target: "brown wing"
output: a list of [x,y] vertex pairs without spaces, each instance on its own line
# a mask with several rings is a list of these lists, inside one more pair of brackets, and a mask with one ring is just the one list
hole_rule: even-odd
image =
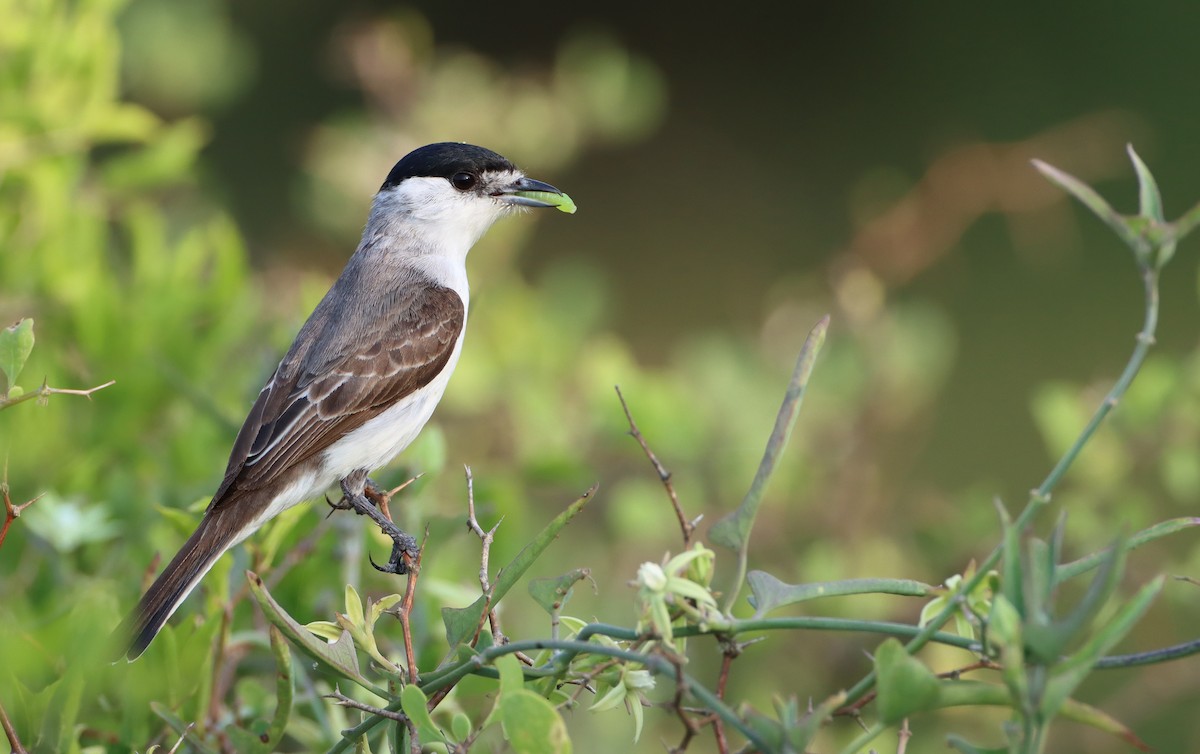
[[368,302],[348,300],[333,289],[312,316],[256,401],[234,445],[226,475],[211,504],[216,508],[231,489],[258,489],[270,483],[293,466],[315,455],[404,397],[429,383],[445,366],[462,331],[466,314],[460,297],[451,289],[426,284],[402,286]]

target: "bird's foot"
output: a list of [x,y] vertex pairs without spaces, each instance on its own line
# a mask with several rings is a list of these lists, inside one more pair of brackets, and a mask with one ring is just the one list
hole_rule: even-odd
[[377,565],[371,560],[372,566],[383,573],[404,574],[408,572],[408,564],[404,555],[409,555],[408,560],[414,560],[419,552],[417,541],[413,536],[404,532],[381,510],[381,506],[372,498],[377,498],[386,504],[386,499],[378,486],[368,479],[363,492],[357,494],[351,491],[347,481],[342,482],[343,498],[336,503],[328,502],[333,509],[351,509],[360,515],[365,515],[377,524],[383,532],[393,540],[393,548],[388,563],[384,566]]
[[[377,507],[386,507],[388,500],[386,493],[372,479],[367,478],[364,486],[363,495]],[[350,501],[350,497],[343,488],[343,496],[336,501],[331,500],[327,494],[325,500],[330,510],[326,517],[336,511],[353,510],[362,515]]]

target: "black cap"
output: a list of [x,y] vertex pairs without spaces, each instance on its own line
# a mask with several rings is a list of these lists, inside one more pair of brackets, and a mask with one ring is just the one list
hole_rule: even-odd
[[414,177],[440,177],[449,178],[458,173],[465,172],[476,174],[489,171],[516,170],[515,166],[504,157],[488,149],[464,143],[443,142],[424,146],[412,151],[395,164],[379,190],[383,190],[394,187],[407,178]]

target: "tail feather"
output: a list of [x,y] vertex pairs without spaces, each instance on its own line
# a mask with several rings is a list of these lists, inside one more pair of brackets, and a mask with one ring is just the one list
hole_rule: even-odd
[[125,658],[132,661],[142,654],[173,613],[225,551],[241,540],[241,528],[230,514],[238,505],[209,510],[195,531],[147,591],[121,629],[123,638],[129,642]]

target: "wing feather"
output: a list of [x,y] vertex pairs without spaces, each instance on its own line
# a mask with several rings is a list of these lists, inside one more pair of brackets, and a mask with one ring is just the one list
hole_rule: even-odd
[[466,318],[462,300],[453,289],[428,284],[402,286],[360,317],[366,303],[349,312],[336,308],[341,302],[333,293],[318,307],[259,396],[235,442],[225,477],[211,505],[216,508],[231,489],[258,489],[271,483],[287,470],[327,449],[333,443],[428,383],[445,367],[461,334]]

